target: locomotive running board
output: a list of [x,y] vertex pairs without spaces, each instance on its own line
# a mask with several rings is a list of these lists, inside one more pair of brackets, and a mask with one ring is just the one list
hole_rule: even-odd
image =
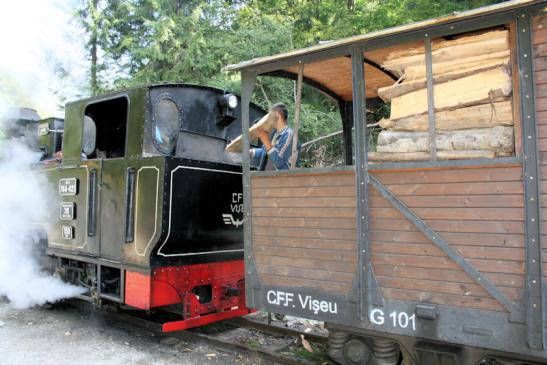
[[162,332],[172,332],[176,331],[189,329],[195,327],[201,326],[227,319],[241,316],[249,314],[255,311],[250,309],[245,308],[241,309],[239,308],[237,309],[229,310],[210,314],[198,317],[190,318],[185,320],[169,322],[162,324]]

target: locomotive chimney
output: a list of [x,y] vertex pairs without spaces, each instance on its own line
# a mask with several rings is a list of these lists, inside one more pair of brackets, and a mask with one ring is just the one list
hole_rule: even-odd
[[23,107],[15,107],[10,109],[1,117],[2,121],[2,129],[7,137],[12,137],[19,138],[24,136],[26,127],[28,124],[36,122],[40,120],[40,118],[36,110],[31,108]]

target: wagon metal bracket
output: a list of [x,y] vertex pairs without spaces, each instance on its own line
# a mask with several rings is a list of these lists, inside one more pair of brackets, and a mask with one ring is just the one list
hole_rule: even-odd
[[[250,157],[249,153],[250,145],[249,134],[245,132],[243,134],[242,169],[243,173],[244,215],[244,250],[245,254],[244,259],[245,264],[246,290],[249,294],[247,297],[247,305],[253,308],[257,307],[257,298],[255,295],[255,289],[262,287],[257,272],[252,249],[252,219],[250,166]],[[242,131],[247,131],[249,128],[250,111],[249,107],[251,100],[252,93],[257,77],[256,73],[245,71],[242,75],[241,105],[242,121]]]
[[496,288],[493,284],[462,256],[454,249],[453,249],[443,237],[432,229],[426,222],[419,217],[399,199],[373,175],[369,174],[370,183],[379,191],[381,195],[385,198],[407,219],[412,223],[451,259],[459,266],[474,280],[485,289],[488,293],[511,313],[516,312],[517,309],[514,303]]
[[541,216],[541,204],[539,184],[539,174],[537,140],[537,131],[535,110],[533,50],[531,35],[531,21],[530,13],[517,15],[517,47],[520,90],[522,129],[522,142],[524,157],[523,161],[525,208],[526,273],[526,321],[528,346],[534,350],[541,351],[545,348],[544,343],[545,337],[544,328],[545,306],[545,295],[543,289],[544,284],[542,262],[541,232],[540,228]]

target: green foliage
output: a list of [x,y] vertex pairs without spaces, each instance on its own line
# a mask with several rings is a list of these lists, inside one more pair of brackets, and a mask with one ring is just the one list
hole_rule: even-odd
[[[176,81],[206,85],[239,92],[239,74],[221,72],[224,65],[258,57],[280,53],[330,40],[408,23],[494,3],[498,0],[260,0],[82,0],[77,15],[87,32],[91,63],[91,89],[93,93],[128,87],[144,83]],[[304,88],[303,95],[300,140],[304,142],[342,129],[337,104],[310,88]],[[276,102],[285,102],[294,116],[294,81],[270,77],[258,79],[253,101],[265,108]],[[342,148],[341,135],[314,144],[303,156],[305,165],[315,165],[317,158],[322,158],[325,165],[342,162]],[[378,121],[387,110],[376,110],[371,114],[370,124]],[[376,133],[371,133],[370,145],[374,148]]]
[[327,352],[327,346],[324,344],[310,342],[310,345],[313,351],[314,352],[309,352],[303,347],[301,345],[290,347],[287,354],[294,356],[303,360],[311,361],[318,364],[323,364],[329,362],[329,358]]

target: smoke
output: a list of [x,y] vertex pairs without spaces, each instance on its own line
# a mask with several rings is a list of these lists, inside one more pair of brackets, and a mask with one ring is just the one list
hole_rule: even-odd
[[[81,96],[86,84],[87,72],[82,30],[74,19],[76,1],[44,0],[0,1],[0,42],[1,46],[0,69],[0,119],[10,107],[19,106],[35,108],[42,117],[62,116],[64,102]],[[0,132],[0,297],[5,296],[13,306],[21,308],[52,302],[81,293],[81,289],[64,283],[60,280],[42,271],[38,256],[43,247],[37,223],[51,222],[58,216],[58,205],[54,187],[50,185],[44,173],[29,168],[31,164],[38,161],[40,156],[20,141],[4,139]]]
[[64,283],[59,279],[41,270],[38,260],[38,256],[43,248],[40,244],[43,238],[39,229],[44,222],[48,222],[57,215],[52,215],[52,208],[58,206],[53,199],[52,188],[44,173],[30,169],[30,165],[38,160],[39,154],[32,151],[20,141],[9,140],[0,142],[0,296],[5,296],[14,307],[23,308],[56,301],[82,293],[82,289]]
[[75,0],[21,0],[17,1],[0,1],[0,110],[7,105],[34,107],[41,116],[63,116],[63,105],[67,101],[86,96],[88,69],[84,42],[85,34],[74,15],[76,11],[75,6],[80,3]]

